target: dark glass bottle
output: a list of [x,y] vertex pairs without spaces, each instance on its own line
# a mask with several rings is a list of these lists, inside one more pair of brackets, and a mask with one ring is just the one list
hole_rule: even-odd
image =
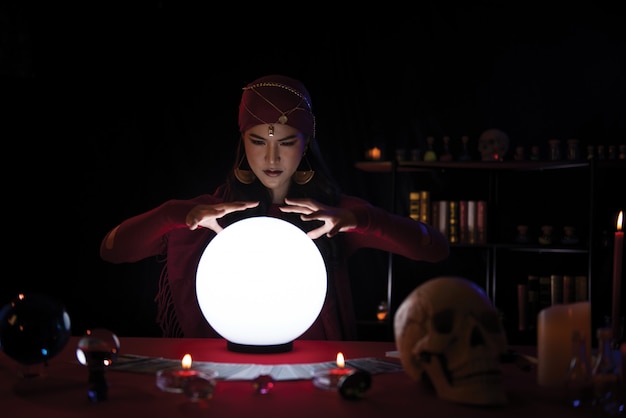
[[613,354],[612,345],[612,328],[601,328],[597,330],[598,346],[598,353],[593,367],[592,374],[593,389],[594,395],[593,401],[596,406],[601,408],[606,415],[611,416],[619,416],[624,414],[624,389],[620,369]]
[[586,340],[581,335],[579,330],[572,331],[572,348],[571,359],[565,379],[565,387],[567,394],[567,400],[570,405],[576,408],[589,407],[593,406],[593,397],[594,395],[592,381],[592,371],[586,349]]

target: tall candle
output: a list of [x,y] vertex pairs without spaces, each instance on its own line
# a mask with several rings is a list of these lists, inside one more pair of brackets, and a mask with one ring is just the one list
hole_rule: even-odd
[[575,329],[579,330],[580,334],[586,341],[586,352],[591,354],[591,307],[590,302],[579,302],[570,304],[559,304],[544,309],[539,312],[537,320],[537,383],[542,386],[557,386],[563,383],[571,359],[572,333]]
[[623,245],[624,237],[624,233],[622,229],[623,217],[623,211],[620,211],[617,219],[616,230],[614,237],[613,273],[612,304],[612,322],[613,336],[618,342],[621,338],[621,328],[620,307],[621,291],[622,269]]

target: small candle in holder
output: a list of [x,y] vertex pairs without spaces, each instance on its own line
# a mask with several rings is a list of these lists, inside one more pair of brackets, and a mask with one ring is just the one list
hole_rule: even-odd
[[192,359],[190,354],[185,354],[181,362],[181,368],[159,370],[157,373],[156,382],[157,386],[163,391],[177,393],[183,393],[187,381],[193,377],[197,376],[198,372],[192,369]]
[[181,368],[158,370],[156,378],[156,383],[159,388],[164,391],[174,393],[184,393],[192,402],[202,402],[210,399],[213,395],[217,383],[218,373],[216,370],[206,369],[199,371],[192,369],[192,359],[190,354],[185,354],[181,362]]
[[381,149],[377,147],[373,147],[373,148],[367,150],[366,155],[367,159],[377,161],[381,159],[382,154]]
[[345,366],[345,361],[343,353],[339,352],[336,360],[337,368],[319,370],[314,373],[313,380],[313,384],[318,388],[328,390],[337,390],[342,379],[347,376],[352,374],[355,370]]

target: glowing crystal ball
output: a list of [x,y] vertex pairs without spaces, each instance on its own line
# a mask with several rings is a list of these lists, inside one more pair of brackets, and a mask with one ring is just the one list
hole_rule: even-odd
[[219,334],[231,343],[247,346],[278,346],[290,343],[304,333],[318,317],[326,296],[327,280],[325,264],[317,247],[304,231],[292,224],[277,218],[265,217],[252,217],[233,223],[221,232],[208,244],[201,257],[196,273],[196,288],[199,305],[206,320]]

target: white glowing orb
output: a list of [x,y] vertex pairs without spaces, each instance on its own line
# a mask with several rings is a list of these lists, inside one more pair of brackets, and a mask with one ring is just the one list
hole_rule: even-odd
[[324,261],[314,242],[298,227],[280,219],[268,217],[256,217],[245,219],[232,224],[219,233],[208,245],[201,257],[196,274],[196,288],[199,305],[206,320],[220,335],[230,342],[243,345],[264,346],[287,344],[303,334],[318,317],[325,299],[327,287],[327,279]]

